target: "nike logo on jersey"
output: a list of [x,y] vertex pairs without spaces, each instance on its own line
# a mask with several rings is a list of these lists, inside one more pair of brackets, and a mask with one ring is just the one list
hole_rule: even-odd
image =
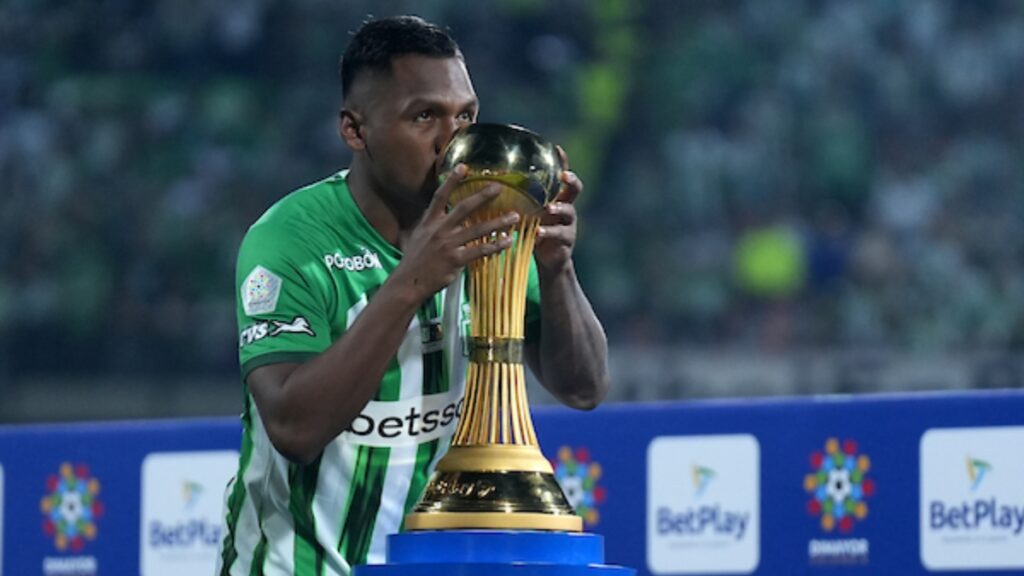
[[315,338],[315,333],[310,326],[307,319],[301,316],[296,316],[291,322],[273,321],[260,321],[249,326],[242,330],[239,337],[239,349],[265,338],[278,336],[282,334],[305,334]]

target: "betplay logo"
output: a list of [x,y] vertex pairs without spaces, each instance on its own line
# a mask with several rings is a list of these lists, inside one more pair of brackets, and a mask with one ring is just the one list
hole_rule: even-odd
[[760,453],[758,441],[751,435],[724,435],[720,436],[662,437],[653,439],[648,449],[647,557],[649,569],[656,574],[727,573],[745,573],[754,571],[759,563]]
[[180,574],[209,574],[215,569],[217,553],[223,537],[221,519],[224,489],[238,465],[238,453],[233,451],[211,451],[205,452],[154,453],[147,456],[142,465],[142,479],[140,573],[144,576],[168,576]]
[[1024,486],[1024,458],[1013,448],[1024,444],[1024,427],[993,427],[987,428],[935,429],[927,431],[921,439],[920,499],[921,560],[929,570],[961,570],[982,569],[995,570],[1024,569],[1024,494],[1019,487]]

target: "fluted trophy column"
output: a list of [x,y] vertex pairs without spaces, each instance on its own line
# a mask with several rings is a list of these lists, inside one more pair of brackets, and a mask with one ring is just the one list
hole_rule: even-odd
[[527,400],[523,358],[525,303],[531,256],[544,206],[554,198],[560,188],[561,161],[556,147],[536,134],[518,127],[493,124],[473,124],[457,133],[447,148],[440,172],[445,178],[459,162],[469,168],[462,182],[450,195],[453,206],[496,182],[502,188],[499,196],[468,218],[466,226],[493,219],[514,210],[520,217],[515,227],[477,242],[495,242],[505,233],[514,236],[511,248],[471,263],[468,273],[468,287],[471,315],[469,364],[462,415],[448,452],[439,462],[421,500],[405,520],[407,530],[488,529],[582,531],[582,519],[573,512],[537,442]]

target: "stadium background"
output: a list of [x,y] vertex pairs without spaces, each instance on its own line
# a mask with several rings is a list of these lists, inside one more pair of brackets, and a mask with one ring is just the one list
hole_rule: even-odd
[[1024,98],[1024,6],[1000,1],[728,2],[499,0],[494,2],[267,1],[13,2],[0,4],[0,395],[0,422],[236,413],[239,403],[231,270],[237,246],[248,224],[279,196],[347,165],[347,153],[335,133],[337,59],[351,31],[368,15],[414,12],[449,26],[464,50],[488,121],[522,123],[563,143],[586,184],[577,261],[580,275],[610,335],[616,400],[1020,386],[1024,337]]

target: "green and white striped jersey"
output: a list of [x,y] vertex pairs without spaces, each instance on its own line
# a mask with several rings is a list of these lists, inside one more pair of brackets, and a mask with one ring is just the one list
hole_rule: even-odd
[[[223,575],[347,575],[355,564],[384,562],[385,536],[400,531],[404,517],[419,498],[434,466],[446,450],[460,414],[467,363],[465,345],[469,310],[462,279],[426,301],[415,316],[373,399],[345,432],[334,439],[314,462],[304,466],[285,459],[271,444],[244,378],[255,368],[273,363],[305,361],[323,351],[343,335],[398,264],[402,253],[383,239],[364,218],[348,190],[345,171],[290,194],[275,204],[248,231],[239,252],[236,275],[239,348],[245,402],[240,466],[226,493],[226,533],[217,573]],[[527,326],[539,318],[539,289],[533,265],[528,289]]]

